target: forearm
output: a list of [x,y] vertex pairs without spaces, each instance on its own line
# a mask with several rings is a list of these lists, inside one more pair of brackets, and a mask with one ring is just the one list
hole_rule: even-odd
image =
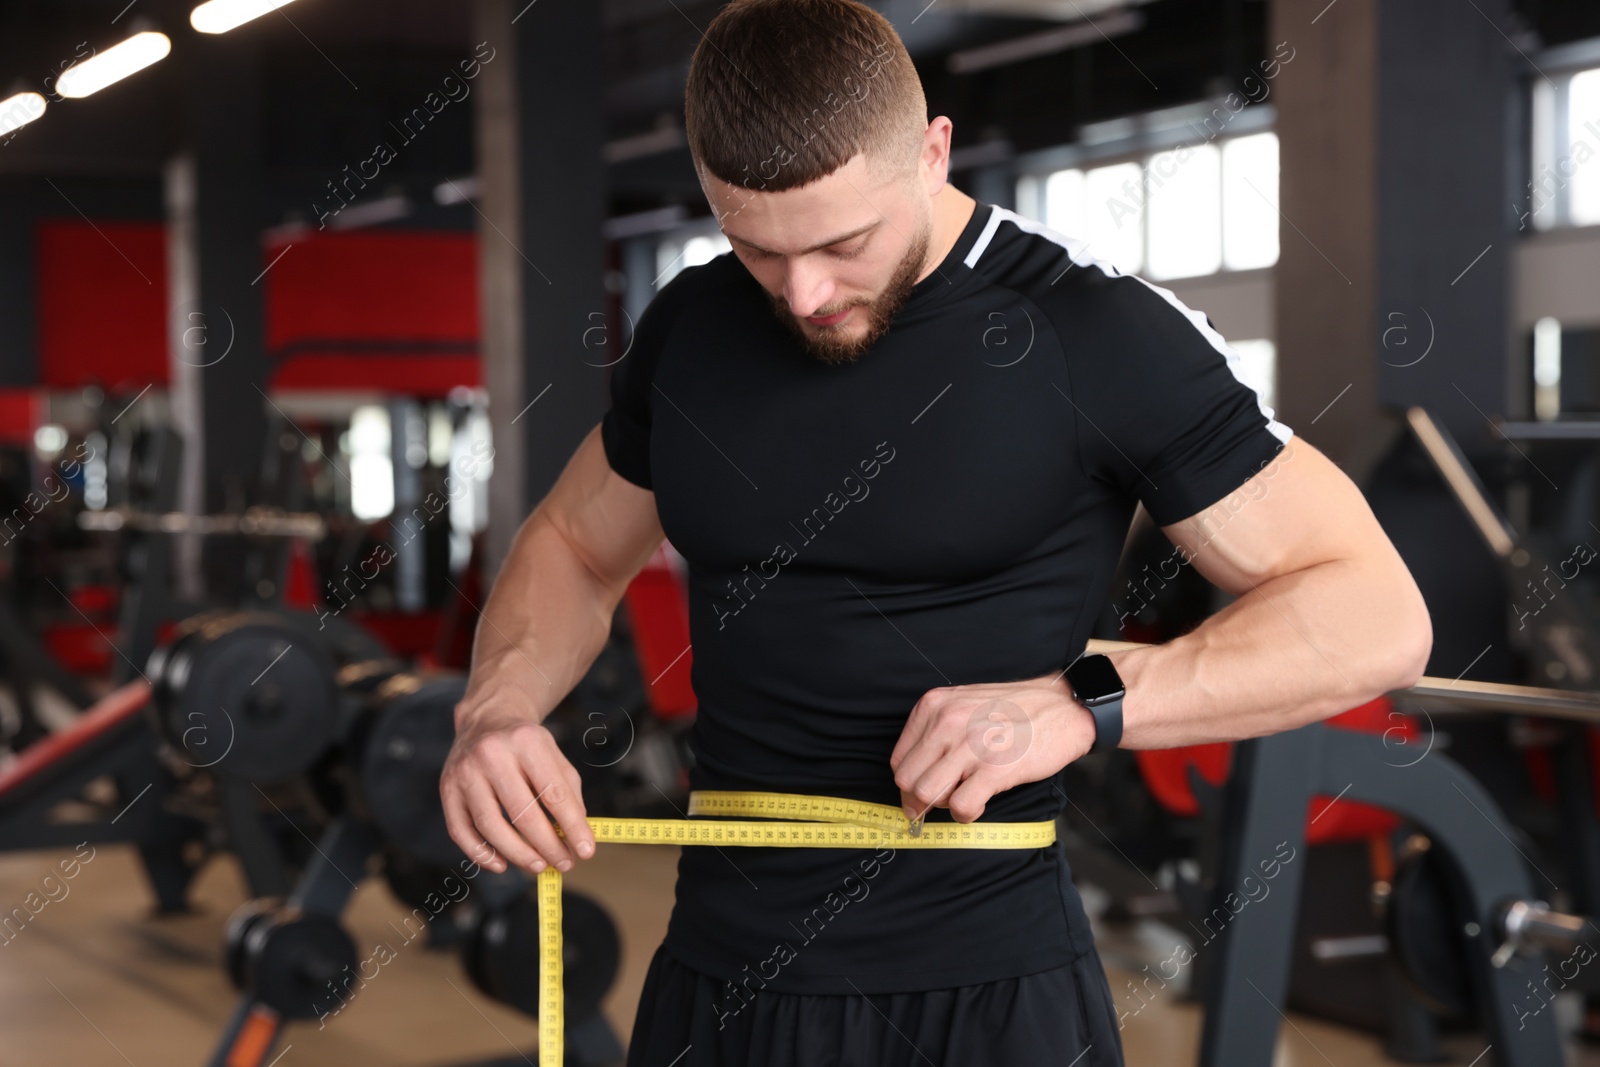
[[1160,748],[1261,736],[1321,720],[1413,683],[1423,671],[1431,635],[1425,607],[1405,567],[1337,559],[1260,583],[1192,631],[1167,643],[1110,653],[1125,686],[1123,748]]
[[556,527],[536,510],[519,530],[479,618],[473,645],[471,672],[467,692],[457,711],[457,730],[475,717],[525,716],[541,722],[584,676],[607,640],[620,593],[597,577]]

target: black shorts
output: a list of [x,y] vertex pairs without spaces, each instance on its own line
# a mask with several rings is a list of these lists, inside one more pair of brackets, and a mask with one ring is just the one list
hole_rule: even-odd
[[691,969],[659,947],[649,965],[628,1050],[626,1067],[1123,1067],[1119,1028],[1106,977],[1097,953],[1092,950],[1070,965],[1053,970],[980,984],[918,992],[874,994],[812,994],[759,991],[735,1014],[719,1015],[715,1006],[724,1002],[724,983]]

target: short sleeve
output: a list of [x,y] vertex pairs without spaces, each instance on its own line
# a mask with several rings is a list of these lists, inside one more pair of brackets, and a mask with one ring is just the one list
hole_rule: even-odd
[[602,444],[609,464],[618,475],[645,489],[652,488],[649,461],[650,401],[650,374],[646,373],[642,361],[625,357],[612,368],[609,381],[610,405],[602,418],[601,427]]
[[685,276],[695,269],[687,267],[654,296],[640,317],[625,355],[611,367],[608,385],[610,404],[601,421],[601,439],[608,463],[617,474],[642,488],[651,489],[650,444],[652,385],[676,308],[683,298]]
[[1077,436],[1086,473],[1139,499],[1159,526],[1168,526],[1201,512],[1225,498],[1271,462],[1293,434],[1252,386],[1243,381],[1241,359],[1200,312],[1188,308],[1170,292],[1135,276],[1099,274],[1074,322],[1061,325],[1078,419]]

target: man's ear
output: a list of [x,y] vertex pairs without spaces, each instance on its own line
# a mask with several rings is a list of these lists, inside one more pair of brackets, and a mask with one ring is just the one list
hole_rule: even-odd
[[925,133],[919,167],[923,177],[925,189],[929,196],[936,195],[948,179],[948,167],[953,124],[949,118],[941,115],[931,121]]

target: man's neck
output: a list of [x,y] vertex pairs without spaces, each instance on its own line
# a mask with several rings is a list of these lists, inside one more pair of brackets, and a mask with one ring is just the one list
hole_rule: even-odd
[[933,198],[933,237],[930,243],[924,267],[917,279],[918,283],[932,273],[944,260],[957,241],[974,213],[977,204],[976,200],[947,182]]

